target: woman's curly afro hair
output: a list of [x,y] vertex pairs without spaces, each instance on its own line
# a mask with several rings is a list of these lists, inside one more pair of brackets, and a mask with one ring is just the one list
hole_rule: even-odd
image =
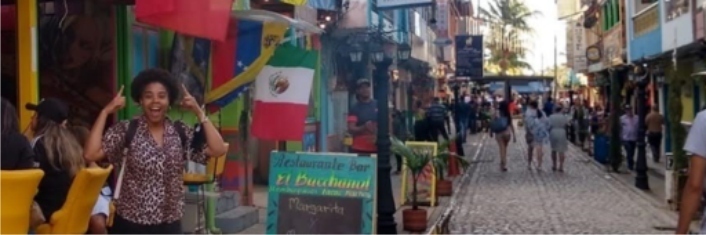
[[133,101],[139,103],[142,95],[147,85],[154,83],[159,83],[163,85],[166,89],[168,94],[169,105],[174,105],[180,96],[180,91],[178,83],[176,79],[167,71],[163,69],[155,68],[150,69],[144,70],[137,75],[133,80],[131,86],[131,97]]

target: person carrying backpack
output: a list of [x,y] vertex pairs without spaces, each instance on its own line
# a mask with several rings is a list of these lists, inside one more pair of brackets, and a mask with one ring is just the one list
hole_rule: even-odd
[[[182,234],[181,222],[184,202],[183,177],[184,169],[188,161],[205,164],[209,157],[223,155],[226,150],[223,139],[218,131],[210,121],[195,99],[182,84],[181,93],[175,78],[168,72],[162,69],[150,69],[140,72],[133,80],[131,86],[131,98],[142,107],[142,114],[131,120],[123,121],[112,126],[104,133],[106,118],[125,106],[126,98],[122,95],[123,87],[101,112],[94,123],[84,148],[84,158],[89,162],[95,162],[107,157],[109,162],[116,165],[119,173],[113,191],[114,214],[111,210],[110,221],[114,222],[108,232],[120,234]],[[181,122],[171,120],[166,116],[170,106],[174,105],[180,100],[181,107],[195,114],[199,121],[194,129]]]
[[441,134],[447,141],[449,138],[448,133],[447,133],[444,125],[447,114],[447,108],[441,103],[441,99],[439,97],[435,97],[433,102],[427,109],[425,114],[432,136],[432,140],[437,143],[439,134]]
[[507,171],[506,163],[507,159],[507,148],[510,140],[512,137],[513,142],[516,142],[515,134],[515,130],[512,122],[510,109],[507,101],[500,102],[496,113],[495,113],[493,118],[490,122],[490,127],[491,135],[494,135],[498,144],[501,161],[500,162],[500,170],[504,172]]

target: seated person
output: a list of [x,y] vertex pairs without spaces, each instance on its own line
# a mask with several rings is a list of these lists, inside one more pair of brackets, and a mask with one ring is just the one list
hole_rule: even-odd
[[[89,234],[108,234],[106,220],[110,214],[110,204],[112,193],[110,187],[107,185],[103,187],[100,196],[99,194],[95,205],[92,212],[89,224]],[[87,127],[78,125],[77,125],[71,127],[71,131],[82,146],[85,143],[90,131]],[[93,162],[88,163],[89,167],[106,167],[107,163],[104,161],[99,163]]]
[[85,167],[85,162],[83,158],[83,151],[80,144],[66,126],[69,110],[67,104],[57,99],[50,98],[42,100],[38,105],[29,104],[25,107],[36,112],[31,121],[30,127],[35,136],[32,141],[32,145],[39,168],[43,170],[45,174],[39,185],[35,200],[41,209],[45,219],[50,220],[53,213],[61,208],[65,201],[74,177],[81,169]]

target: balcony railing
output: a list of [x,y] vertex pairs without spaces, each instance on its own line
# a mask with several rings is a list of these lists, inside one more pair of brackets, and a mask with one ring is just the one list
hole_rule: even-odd
[[634,37],[638,37],[658,28],[659,24],[659,11],[658,4],[653,4],[653,5],[636,14],[633,18],[633,33]]

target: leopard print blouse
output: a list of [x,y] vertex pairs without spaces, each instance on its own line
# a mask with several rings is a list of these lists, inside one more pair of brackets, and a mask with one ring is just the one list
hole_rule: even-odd
[[[166,128],[164,134],[163,146],[159,147],[149,132],[146,119],[142,116],[138,118],[139,124],[127,155],[126,166],[119,198],[116,203],[117,214],[127,220],[138,224],[149,225],[174,222],[181,219],[183,215],[184,194],[183,185],[183,174],[187,161],[187,157],[181,143],[179,135],[173,125],[182,125],[190,144],[193,134],[193,129],[180,122],[173,122],[169,120],[165,121]],[[124,156],[122,156],[124,138],[128,129],[129,121],[123,121],[109,128],[103,139],[103,149],[110,162],[118,167],[122,162]],[[204,165],[207,159],[206,155],[202,153],[189,156],[190,160]]]

